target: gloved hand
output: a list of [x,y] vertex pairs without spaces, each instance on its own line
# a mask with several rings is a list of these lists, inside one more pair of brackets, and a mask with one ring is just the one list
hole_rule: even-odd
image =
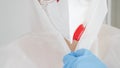
[[108,68],[105,66],[106,65],[102,63],[96,56],[92,54],[93,53],[86,49],[81,49],[75,52],[72,52],[66,55],[66,57],[65,55],[63,60],[64,64],[64,68]]

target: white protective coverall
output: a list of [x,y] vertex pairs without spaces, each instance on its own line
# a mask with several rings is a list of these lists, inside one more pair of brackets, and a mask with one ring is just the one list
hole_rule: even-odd
[[[62,68],[63,64],[62,62],[63,56],[69,52],[71,52],[70,51],[65,41],[62,33],[54,27],[55,26],[51,24],[52,18],[50,22],[49,18],[44,10],[45,10],[44,7],[41,6],[37,0],[13,0],[9,1],[1,0],[0,3],[2,10],[1,8],[0,17],[0,29],[0,35],[1,39],[0,40],[1,44],[0,49],[0,68]],[[102,28],[101,29],[98,36],[97,32],[94,34],[99,37],[98,38],[94,37],[93,42],[89,42],[81,46],[81,47],[77,47],[78,49],[82,47],[82,48],[88,48],[91,50],[109,67],[107,68],[119,68],[120,66],[119,62],[120,58],[119,59],[120,54],[119,50],[120,30],[110,26],[100,24],[98,24],[103,26],[102,27],[100,26],[99,27],[97,31],[99,31],[100,27]],[[62,16],[63,15],[66,13],[65,6],[61,8],[61,7],[57,6],[60,8]],[[67,18],[68,20],[67,14],[62,20],[66,22],[68,21]],[[62,0],[64,2],[59,4],[63,5],[62,6],[66,4],[65,0],[64,1]],[[61,16],[60,18],[57,18],[54,20],[58,19],[62,18]],[[89,43],[89,45],[87,46],[88,43]],[[9,37],[4,37],[7,36]],[[15,41],[10,41],[13,40]],[[81,45],[82,43],[81,44],[78,45]]]

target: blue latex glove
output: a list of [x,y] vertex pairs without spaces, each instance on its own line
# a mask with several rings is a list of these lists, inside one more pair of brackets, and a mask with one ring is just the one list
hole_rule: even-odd
[[72,52],[66,55],[66,57],[65,55],[63,60],[64,64],[64,68],[108,68],[105,66],[106,65],[102,63],[96,56],[92,54],[93,53],[86,49],[81,49],[75,52]]

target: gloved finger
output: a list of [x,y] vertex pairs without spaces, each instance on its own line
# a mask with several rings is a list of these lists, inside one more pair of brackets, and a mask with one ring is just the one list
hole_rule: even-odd
[[73,56],[74,53],[72,53],[74,52],[70,53],[64,56],[63,60],[64,64],[64,67],[62,68],[71,68],[71,65],[77,60],[76,57]]
[[[85,49],[81,49],[79,50],[75,51],[77,52],[72,52],[64,56],[63,61],[65,63],[71,62],[76,59],[77,59],[77,57],[87,56],[92,54],[89,50]],[[71,60],[70,61],[70,59],[71,59]]]
[[73,67],[76,68],[82,67],[89,68],[107,68],[105,64],[101,61],[94,55],[87,55],[89,56],[85,55],[87,56],[80,57],[75,61],[77,62],[75,62]]
[[84,56],[93,55],[92,52],[86,49],[79,49],[81,50],[77,50],[76,53],[75,51],[73,55],[76,57],[80,57]]
[[86,49],[81,49],[79,50],[78,50],[75,52],[70,53],[65,56],[64,57],[64,61],[63,59],[64,63],[64,68],[107,68],[105,64],[100,61],[92,52]]
[[74,55],[74,52],[72,52],[64,56],[63,60],[64,64],[67,63],[73,62],[76,58]]

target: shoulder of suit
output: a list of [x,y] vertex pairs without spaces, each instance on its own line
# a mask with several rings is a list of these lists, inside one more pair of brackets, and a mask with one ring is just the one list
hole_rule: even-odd
[[120,29],[116,28],[115,27],[103,24],[99,33],[99,37],[103,37],[102,36],[106,37],[110,37],[119,36],[120,38]]

